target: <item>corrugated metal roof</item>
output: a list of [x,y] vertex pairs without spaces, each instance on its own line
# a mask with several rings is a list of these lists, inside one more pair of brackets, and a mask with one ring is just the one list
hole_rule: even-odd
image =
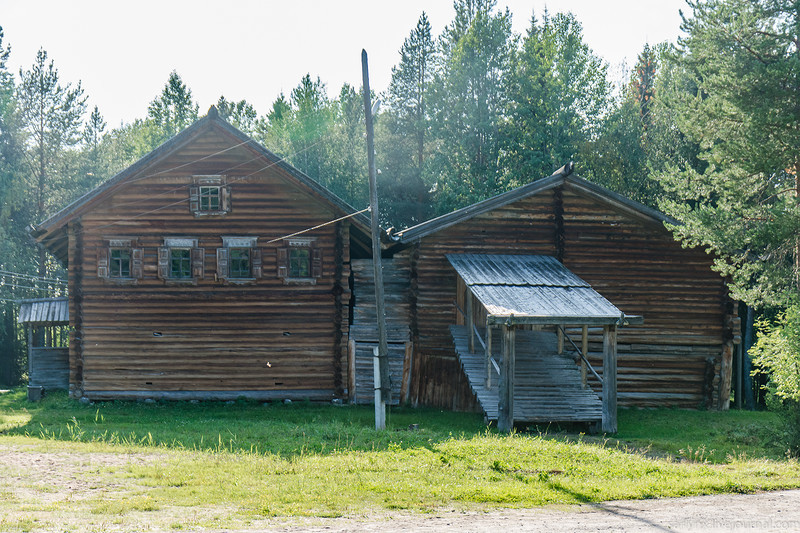
[[500,255],[478,254],[448,254],[447,257],[467,285],[499,285],[522,286],[575,287],[591,287],[588,283],[581,279],[553,257],[540,255]]
[[512,317],[514,323],[562,323],[615,324],[624,316],[620,310],[554,258],[549,256],[529,255],[449,254],[447,258],[475,296],[487,310],[490,323],[500,323]]
[[24,300],[21,302],[18,320],[19,323],[35,324],[69,324],[68,302],[67,298],[53,298],[51,299],[42,299]]

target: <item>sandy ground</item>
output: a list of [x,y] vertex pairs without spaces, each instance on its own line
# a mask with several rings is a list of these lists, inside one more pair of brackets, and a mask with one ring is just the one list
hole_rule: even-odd
[[[264,520],[252,523],[236,523],[232,529],[210,529],[214,531],[364,532],[398,533],[403,532],[538,532],[685,531],[689,532],[716,531],[800,532],[800,489],[748,495],[719,495],[673,499],[607,502],[599,504],[528,509],[508,509],[484,512],[442,511],[435,514],[382,513],[369,516],[329,519]],[[164,458],[157,454],[72,454],[65,451],[48,451],[26,446],[0,445],[0,530],[62,531],[172,531],[179,529],[197,530],[189,524],[229,523],[233,509],[218,507],[201,509],[173,507],[144,512],[131,512],[119,518],[92,514],[83,502],[100,498],[112,499],[147,490],[132,479],[121,479],[110,472],[136,464],[154,463]]]

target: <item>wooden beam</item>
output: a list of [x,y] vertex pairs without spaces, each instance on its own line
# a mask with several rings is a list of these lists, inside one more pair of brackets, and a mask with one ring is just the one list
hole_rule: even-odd
[[559,355],[563,354],[564,346],[564,333],[563,328],[565,327],[561,325],[556,327],[557,333],[557,352]]
[[583,324],[582,329],[582,337],[581,348],[583,356],[581,359],[581,378],[582,388],[586,389],[588,385],[587,380],[587,368],[586,359],[588,359],[588,326]]
[[515,338],[516,326],[503,325],[502,348],[503,358],[499,383],[498,430],[505,432],[512,432],[514,424],[514,384],[515,362]]
[[617,359],[616,326],[612,325],[610,326],[605,326],[603,332],[603,384],[602,391],[603,395],[602,418],[602,431],[605,433],[617,433]]

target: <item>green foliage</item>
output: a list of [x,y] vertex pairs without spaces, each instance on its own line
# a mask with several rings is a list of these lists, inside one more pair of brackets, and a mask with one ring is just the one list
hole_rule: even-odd
[[510,103],[506,127],[507,139],[505,168],[509,185],[518,186],[547,175],[577,157],[583,145],[594,139],[609,101],[610,86],[607,81],[607,65],[592,52],[583,40],[582,26],[572,14],[559,13],[551,17],[546,11],[540,23],[534,16],[515,63],[510,92]]
[[151,143],[155,147],[172,137],[196,121],[198,117],[198,105],[194,102],[191,91],[183,81],[176,71],[172,71],[160,95],[149,104],[148,111],[148,118],[155,126]]
[[256,110],[250,103],[245,100],[241,100],[237,102],[233,102],[226,100],[224,96],[220,96],[217,102],[216,106],[220,116],[238,129],[250,136],[255,135],[258,116]]
[[454,5],[456,13],[454,21],[446,27],[439,41],[440,61],[433,78],[431,97],[431,112],[436,148],[427,168],[428,178],[435,192],[437,213],[443,213],[469,204],[500,192],[502,172],[500,164],[501,140],[500,127],[507,101],[507,93],[504,81],[511,70],[513,45],[510,11],[495,12],[495,0],[455,0]]
[[681,131],[700,146],[705,168],[675,164],[660,178],[668,196],[661,203],[661,208],[683,222],[673,230],[687,245],[703,245],[717,254],[716,269],[733,279],[732,296],[756,307],[767,305],[784,306],[799,294],[800,276],[798,249],[800,174],[800,135],[796,125],[800,120],[800,78],[800,56],[797,52],[799,14],[796,1],[711,0],[704,2],[689,2],[693,16],[684,19],[683,28],[687,35],[676,52],[675,60],[684,77],[691,82],[686,91],[676,92],[669,106]]
[[782,400],[796,403],[800,402],[800,305],[792,305],[784,312],[780,313],[775,323],[771,324],[765,320],[757,321],[757,328],[759,332],[758,340],[749,353],[755,366],[754,375],[763,374],[769,376],[769,387],[776,396]]

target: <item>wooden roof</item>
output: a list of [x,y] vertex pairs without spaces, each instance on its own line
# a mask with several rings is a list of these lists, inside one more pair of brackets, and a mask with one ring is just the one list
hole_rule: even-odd
[[21,324],[52,325],[65,325],[69,323],[68,301],[67,298],[47,298],[43,299],[34,299],[24,300],[20,302],[20,309],[17,322]]
[[661,226],[665,223],[679,225],[678,221],[656,210],[618,194],[606,188],[590,182],[573,174],[574,166],[572,162],[561,168],[550,176],[495,196],[398,232],[392,235],[393,240],[402,244],[413,242],[432,234],[482,214],[545,191],[560,187],[597,199],[646,222]]
[[[207,115],[170,139],[132,165],[73,202],[48,219],[35,226],[31,231],[32,236],[49,250],[58,260],[67,266],[67,224],[91,209],[99,202],[107,198],[125,184],[127,180],[161,161],[172,153],[184,147],[203,134],[213,130],[231,139],[232,143],[243,146],[255,153],[256,157],[262,157],[268,165],[281,169],[285,177],[341,214],[349,214],[357,211],[330,191],[296,168],[252,139],[220,117],[216,108],[212,105]],[[351,219],[357,228],[369,238],[370,232],[370,222],[367,216],[360,214]]]
[[571,324],[608,325],[626,323],[642,323],[641,317],[628,317],[587,283],[569,270],[554,257],[537,255],[447,254],[447,258],[465,284],[487,311],[489,324]]

